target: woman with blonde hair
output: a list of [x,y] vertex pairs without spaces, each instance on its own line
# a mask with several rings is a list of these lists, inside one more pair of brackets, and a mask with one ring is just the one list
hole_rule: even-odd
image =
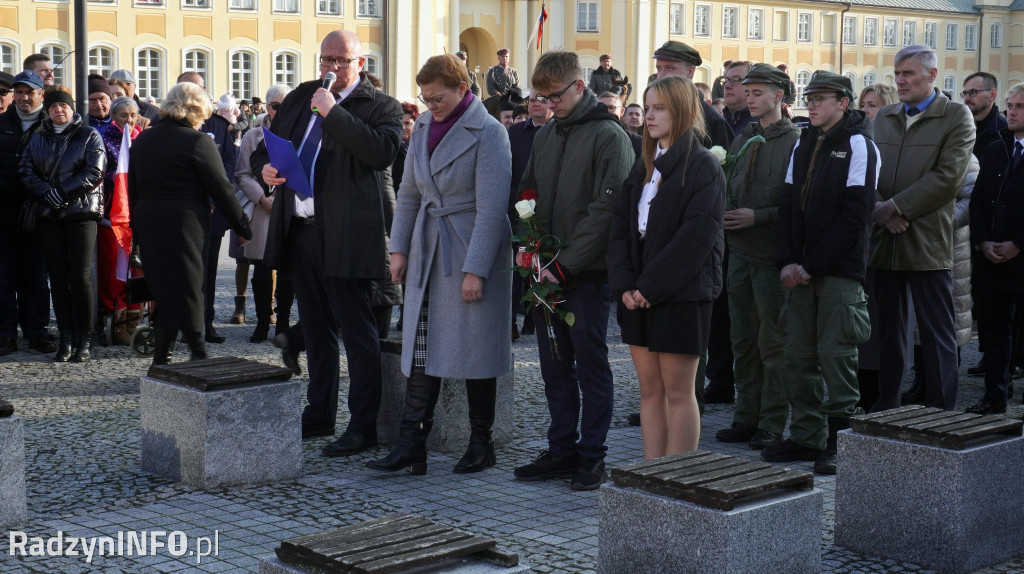
[[876,83],[868,86],[863,89],[860,95],[860,108],[868,117],[872,121],[876,113],[883,107],[898,102],[898,93],[895,87],[887,84],[880,83]]
[[216,145],[210,137],[198,130],[213,110],[207,94],[196,84],[182,82],[171,88],[160,108],[160,122],[154,127],[141,133],[133,144],[129,161],[128,190],[133,236],[140,246],[148,285],[156,304],[156,319],[154,364],[169,363],[169,352],[178,330],[183,331],[193,359],[207,358],[201,335],[205,325],[203,285],[211,216],[211,201],[224,216],[230,227],[247,240],[253,236],[235,193],[234,186],[228,181]]
[[621,306],[621,337],[629,346],[640,385],[642,430],[645,459],[657,458],[695,449],[699,440],[700,422],[694,388],[699,358],[707,349],[712,303],[722,290],[723,220],[726,180],[718,160],[698,143],[705,134],[700,94],[690,81],[677,77],[665,77],[652,82],[644,93],[646,116],[642,155],[617,197],[608,246],[608,284]]

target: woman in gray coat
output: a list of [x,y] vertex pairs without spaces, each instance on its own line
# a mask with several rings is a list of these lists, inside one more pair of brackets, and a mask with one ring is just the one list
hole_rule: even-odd
[[406,309],[418,309],[418,320],[404,321],[402,368],[408,378],[405,409],[398,443],[386,458],[366,464],[371,468],[393,472],[406,467],[415,475],[426,472],[426,439],[430,432],[442,378],[466,379],[471,433],[469,449],[453,470],[458,473],[477,472],[495,464],[491,432],[494,414],[497,377],[511,369],[510,315],[507,308],[511,293],[511,227],[506,213],[511,173],[511,155],[506,130],[488,114],[479,100],[470,92],[466,67],[452,54],[430,57],[415,78],[430,114],[423,114],[415,124],[398,197],[391,238],[391,280],[405,284]]

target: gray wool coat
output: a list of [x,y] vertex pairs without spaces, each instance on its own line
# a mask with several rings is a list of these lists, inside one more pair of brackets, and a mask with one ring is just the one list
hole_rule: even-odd
[[[432,120],[430,113],[421,115],[415,124],[400,186],[391,237],[391,252],[408,256],[405,290],[406,318],[404,322],[402,368],[407,377],[411,372],[417,318],[425,293],[429,288],[426,373],[432,376],[469,379],[498,377],[512,368],[511,349],[511,227],[507,214],[511,167],[510,145],[505,127],[489,115],[475,96],[462,117],[457,120],[431,155],[426,147]],[[472,303],[463,302],[461,291],[466,272],[484,277],[482,300]]]

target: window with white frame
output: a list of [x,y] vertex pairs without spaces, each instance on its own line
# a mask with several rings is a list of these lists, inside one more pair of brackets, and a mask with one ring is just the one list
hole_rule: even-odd
[[163,6],[164,3],[163,0],[135,0],[135,6]]
[[282,52],[274,55],[274,65],[273,82],[276,84],[284,84],[293,88],[297,85],[298,69],[298,59],[295,54],[287,52]]
[[947,23],[946,28],[946,42],[945,46],[946,50],[958,50],[958,24],[952,23]]
[[230,60],[230,93],[237,98],[249,98],[254,94],[255,56],[252,52],[244,51],[237,51],[232,54]]
[[764,10],[760,8],[751,8],[748,13],[748,39],[759,40],[764,40]]
[[795,103],[797,107],[803,108],[807,106],[803,100],[805,90],[810,81],[811,76],[811,72],[806,70],[802,70],[797,73],[795,82],[796,94],[796,99]]
[[144,48],[137,51],[135,76],[137,80],[136,95],[141,99],[152,97],[158,100],[163,99],[163,55],[160,50],[153,48]]
[[877,18],[865,18],[864,25],[864,44],[869,46],[873,45],[877,45],[877,25],[878,23]]
[[722,38],[733,38],[737,37],[737,21],[738,9],[734,7],[723,7],[722,12]]
[[924,44],[933,49],[937,49],[937,23],[933,22],[926,22],[924,32]]
[[670,9],[669,19],[670,21],[670,34],[677,35],[684,35],[684,3],[670,3]]
[[88,65],[89,73],[99,74],[105,78],[109,78],[114,69],[114,53],[112,48],[100,46],[88,50]]
[[183,7],[190,8],[210,8],[210,0],[182,0],[183,4],[182,3]]
[[877,83],[877,77],[875,73],[871,72],[866,72],[862,78],[862,88],[865,88],[876,83]]
[[273,11],[279,13],[298,13],[298,0],[273,0]]
[[0,71],[12,74],[13,75],[22,70],[20,64],[16,65],[17,57],[16,47],[14,45],[4,42],[0,42]]
[[65,84],[67,76],[66,71],[70,62],[63,62],[67,53],[63,46],[56,44],[49,44],[41,47],[39,52],[49,57],[51,66],[53,67],[54,84]]
[[576,28],[577,32],[597,32],[599,19],[599,2],[577,2],[577,24]]
[[857,21],[855,16],[844,17],[843,26],[843,43],[849,45],[856,44],[857,38]]
[[589,84],[590,79],[595,68],[588,67],[586,66],[582,66],[583,80],[585,84]]
[[954,95],[954,100],[956,99],[955,96],[957,89],[957,84],[956,77],[952,75],[948,75],[944,78],[943,85],[943,89]]
[[377,0],[357,0],[357,17],[368,17],[377,18],[381,17],[379,1]]
[[325,15],[334,15],[339,16],[342,14],[341,9],[341,4],[340,0],[318,0],[318,14]]
[[363,69],[364,72],[375,75],[375,76],[379,75],[379,62],[377,56],[367,55],[366,54]]
[[1001,24],[998,22],[992,22],[990,26],[990,47],[995,48],[1001,47]]
[[964,51],[975,51],[977,48],[977,25],[969,24],[965,26],[965,32]]
[[256,0],[229,0],[229,8],[239,10],[255,10],[256,6]]
[[798,13],[798,27],[797,42],[810,42],[812,39],[812,15],[809,13]]
[[857,85],[856,79],[856,75],[853,71],[848,71],[842,75],[850,80],[850,84],[852,87]]
[[711,16],[711,6],[707,5],[695,5],[694,24],[694,36],[710,36]]
[[904,47],[916,44],[916,21],[904,21],[903,26],[903,45]]
[[93,3],[101,3],[112,4],[116,1],[114,0],[87,0],[88,2]]
[[897,44],[897,20],[893,19],[885,19],[883,26],[883,45],[886,47],[895,47]]
[[184,57],[184,64],[183,71],[187,71],[194,72],[200,75],[203,79],[204,84],[208,90],[212,90],[213,86],[211,84],[209,76],[209,68],[210,56],[209,52],[199,49],[192,49],[185,52]]

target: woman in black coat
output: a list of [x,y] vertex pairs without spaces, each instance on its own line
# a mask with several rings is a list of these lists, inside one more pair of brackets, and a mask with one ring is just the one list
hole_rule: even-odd
[[690,82],[677,77],[665,77],[650,84],[644,95],[646,118],[642,155],[619,193],[609,239],[608,258],[609,285],[622,305],[621,328],[623,342],[629,344],[641,391],[641,414],[645,459],[657,458],[695,449],[699,440],[700,422],[694,387],[699,358],[707,349],[712,303],[722,290],[722,262],[724,240],[722,228],[726,180],[716,158],[700,145],[704,122],[699,92]]
[[193,359],[207,358],[201,336],[204,326],[204,306],[203,283],[212,207],[216,206],[239,236],[249,240],[252,235],[232,185],[227,179],[216,145],[210,137],[198,130],[213,110],[208,97],[196,84],[179,83],[170,90],[161,106],[158,126],[141,133],[133,144],[129,163],[128,190],[133,236],[140,246],[148,286],[154,298],[157,316],[156,320],[154,365],[169,362],[169,350],[179,330],[183,332]]
[[95,253],[97,222],[102,216],[102,184],[106,159],[103,141],[98,132],[82,122],[82,118],[73,111],[73,96],[62,86],[56,86],[44,96],[44,104],[47,114],[39,130],[33,134],[22,154],[19,169],[21,180],[37,201],[49,208],[49,214],[37,219],[37,236],[45,257],[60,340],[54,360],[58,362],[83,362],[89,359],[94,322],[95,298],[91,280],[91,270]]

